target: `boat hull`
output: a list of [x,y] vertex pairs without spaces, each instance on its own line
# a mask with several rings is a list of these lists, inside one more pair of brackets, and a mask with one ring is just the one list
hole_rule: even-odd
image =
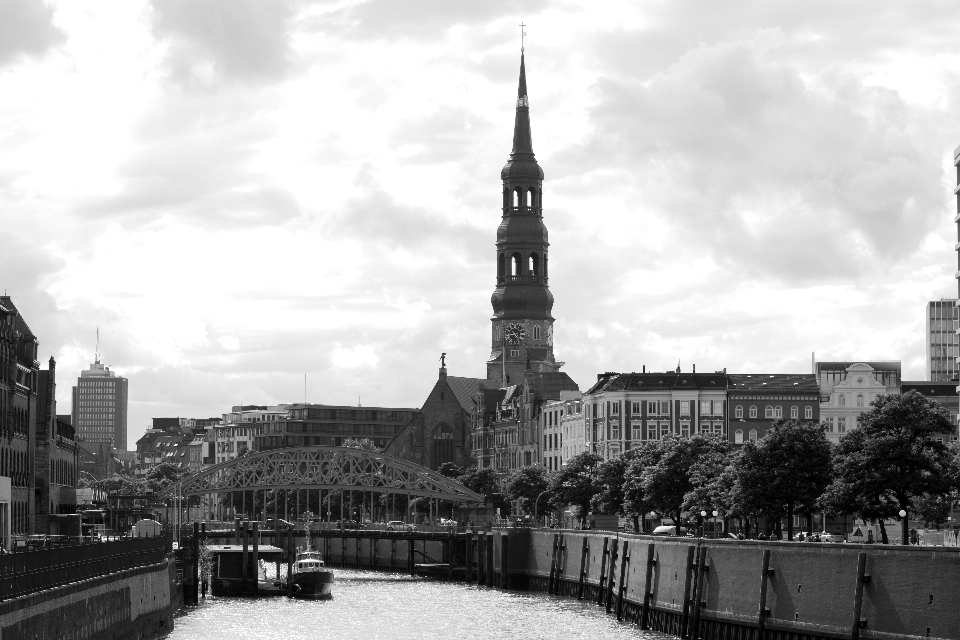
[[300,599],[325,599],[332,598],[332,589],[334,576],[332,571],[324,570],[294,574],[293,579],[293,597]]

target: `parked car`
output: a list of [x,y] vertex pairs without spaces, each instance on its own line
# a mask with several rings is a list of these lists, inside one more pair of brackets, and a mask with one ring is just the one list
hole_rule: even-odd
[[657,527],[653,530],[652,535],[659,536],[679,536],[681,537],[689,535],[687,529],[683,527],[679,527],[679,532],[677,531],[678,527],[671,525],[663,525]]
[[386,523],[386,531],[412,532],[416,532],[416,526],[412,524],[408,524],[401,521],[390,521]]

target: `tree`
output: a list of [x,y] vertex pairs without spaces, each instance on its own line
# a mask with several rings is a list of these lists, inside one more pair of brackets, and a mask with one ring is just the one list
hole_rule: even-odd
[[[511,471],[504,480],[504,487],[509,500],[522,501],[525,509],[534,511],[539,514],[544,513],[548,506],[548,502],[546,492],[549,485],[549,472],[543,465],[529,465]],[[532,507],[536,501],[536,508]]]
[[957,487],[957,466],[955,458],[943,441],[954,429],[943,406],[913,390],[905,393],[881,396],[871,404],[871,409],[860,414],[858,427],[842,436],[833,456],[833,480],[822,497],[821,504],[828,513],[854,513],[865,519],[879,519],[883,544],[889,540],[882,519],[895,517],[901,509],[909,514],[950,494]]
[[193,474],[188,469],[178,463],[170,462],[163,462],[150,468],[145,477],[145,484],[147,489],[158,493],[173,484]]
[[704,510],[709,514],[714,511],[726,512],[728,508],[724,479],[724,472],[729,467],[731,459],[730,454],[731,447],[728,441],[720,440],[715,447],[709,448],[698,458],[694,460],[689,472],[691,488],[684,496],[683,506],[685,510],[699,513]]
[[552,476],[549,485],[550,505],[557,510],[562,510],[572,504],[577,510],[577,515],[582,525],[590,509],[590,501],[598,491],[594,475],[597,466],[602,462],[602,458],[596,454],[588,452],[584,452],[573,457]]
[[[698,434],[690,437],[669,436],[657,442],[657,458],[656,463],[641,470],[642,489],[644,494],[643,503],[653,510],[671,517],[678,528],[678,533],[687,494],[695,488],[691,480],[691,472],[699,459],[718,451],[725,451],[729,444],[718,436]],[[639,469],[632,466],[628,472],[638,473]]]
[[449,478],[456,479],[465,474],[465,469],[451,462],[444,462],[438,469],[439,474]]
[[462,475],[455,479],[473,492],[483,495],[487,498],[500,491],[500,481],[495,471],[489,467],[483,468],[473,468],[469,469]]
[[377,453],[381,453],[382,449],[376,446],[374,442],[368,438],[359,439],[355,438],[348,438],[342,442],[342,447],[356,448]]
[[[595,477],[598,492],[591,500],[591,507],[594,513],[613,515],[624,513],[632,516],[635,531],[641,531],[640,516],[644,511],[631,508],[635,503],[631,500],[636,494],[628,495],[628,488],[626,480],[626,472],[629,466],[635,462],[644,467],[654,462],[656,447],[653,442],[642,442],[637,447],[632,448],[609,460],[603,462],[596,468]],[[637,487],[631,486],[631,490],[635,491]]]
[[793,539],[793,515],[797,513],[806,514],[811,513],[830,481],[831,467],[831,450],[822,425],[781,419],[758,441],[746,443],[732,463],[733,482],[728,496],[738,512],[787,519],[787,537]]

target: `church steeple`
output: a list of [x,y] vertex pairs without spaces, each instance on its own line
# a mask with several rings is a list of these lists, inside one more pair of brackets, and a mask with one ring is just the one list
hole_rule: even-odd
[[521,383],[526,370],[545,372],[557,371],[562,363],[556,363],[553,352],[553,297],[548,287],[548,234],[543,222],[542,193],[543,172],[536,159],[533,151],[524,54],[521,58],[512,151],[501,173],[503,189],[502,220],[497,232],[497,286],[491,298],[494,315],[492,319],[492,350],[488,365],[487,379],[504,385]]

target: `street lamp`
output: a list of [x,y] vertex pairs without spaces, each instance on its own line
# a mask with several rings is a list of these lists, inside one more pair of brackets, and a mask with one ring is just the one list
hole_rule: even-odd
[[713,537],[716,538],[716,519],[719,515],[717,510],[715,508],[712,512],[713,520],[714,518],[713,525]]
[[549,489],[542,491],[537,497],[534,506],[534,516],[535,522],[538,522],[537,517],[537,512],[539,500],[543,495],[549,491]]
[[706,510],[701,510],[700,514],[701,518],[700,525],[700,537],[702,538],[704,535],[704,519],[706,518],[707,514]]
[[901,518],[902,524],[902,545],[908,545],[910,544],[908,536],[908,527],[907,512],[901,508],[898,513]]

